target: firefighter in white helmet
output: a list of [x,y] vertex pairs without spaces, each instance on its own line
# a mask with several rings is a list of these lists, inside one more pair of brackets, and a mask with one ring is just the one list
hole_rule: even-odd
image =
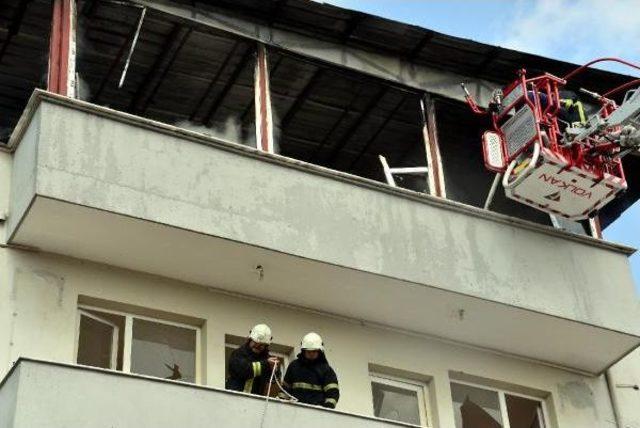
[[[301,351],[293,362],[288,366],[283,383],[284,389],[290,394],[303,403],[331,408],[335,408],[339,398],[339,387],[336,373],[330,366],[325,356],[322,338],[317,333],[311,332],[304,336],[301,342]],[[282,393],[279,398],[287,398]]]
[[277,357],[270,356],[269,351],[269,346],[272,341],[272,336],[270,327],[265,324],[258,324],[251,329],[248,338],[244,344],[232,352],[229,360],[228,373],[228,377],[226,381],[226,388],[232,390],[241,391],[254,394],[264,395],[265,387],[269,381],[273,369],[277,362]]

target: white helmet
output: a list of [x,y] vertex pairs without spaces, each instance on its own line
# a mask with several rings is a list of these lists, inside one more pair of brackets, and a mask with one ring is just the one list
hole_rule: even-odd
[[249,337],[251,340],[259,344],[271,345],[272,340],[272,335],[271,330],[269,326],[265,324],[258,324],[253,327],[250,332]]
[[322,339],[320,335],[314,332],[310,332],[304,336],[301,342],[301,350],[315,350],[324,351],[323,343]]

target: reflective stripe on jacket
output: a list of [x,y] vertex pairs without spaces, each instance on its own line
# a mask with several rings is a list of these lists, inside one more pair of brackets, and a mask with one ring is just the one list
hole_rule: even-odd
[[301,353],[288,367],[284,379],[284,386],[286,391],[303,403],[314,405],[319,405],[334,409],[339,399],[339,387],[337,377],[335,371],[331,368],[322,352],[315,361],[306,360]]
[[226,389],[262,395],[266,384],[269,380],[271,373],[267,360],[269,357],[268,349],[260,354],[256,354],[249,348],[248,342],[243,345],[232,352],[229,361],[228,372],[229,376],[226,382]]
[[587,124],[587,119],[583,103],[580,101],[572,99],[562,99],[561,102],[565,112],[561,112],[560,118],[570,123],[576,123]]

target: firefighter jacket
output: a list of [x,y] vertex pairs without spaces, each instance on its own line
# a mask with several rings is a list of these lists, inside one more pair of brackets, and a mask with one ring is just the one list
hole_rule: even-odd
[[[319,405],[329,408],[335,408],[339,398],[339,389],[337,377],[335,372],[330,366],[323,352],[320,352],[318,358],[312,361],[305,359],[301,352],[297,357],[287,368],[283,384],[285,390],[290,394],[303,403],[314,405]],[[279,397],[286,398],[282,393]]]
[[259,354],[255,354],[249,346],[248,340],[245,344],[233,351],[230,357],[228,371],[229,376],[226,382],[226,389],[261,395],[263,395],[266,386],[271,376],[271,369],[267,361],[270,353],[266,350]]

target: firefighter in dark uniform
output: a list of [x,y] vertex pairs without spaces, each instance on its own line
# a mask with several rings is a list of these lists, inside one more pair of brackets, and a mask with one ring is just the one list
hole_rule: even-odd
[[[317,334],[312,332],[304,336],[301,343],[301,351],[296,360],[290,363],[286,371],[283,385],[285,390],[300,402],[313,405],[317,405],[334,409],[339,399],[339,388],[336,373],[330,366],[325,356],[322,338]],[[279,398],[287,398],[284,394],[280,393]]]
[[226,389],[260,395],[264,395],[265,387],[270,380],[272,369],[277,363],[277,357],[271,357],[269,354],[269,346],[272,340],[271,330],[266,324],[260,324],[253,327],[245,344],[234,350],[230,357],[228,370],[229,376],[226,382]]

